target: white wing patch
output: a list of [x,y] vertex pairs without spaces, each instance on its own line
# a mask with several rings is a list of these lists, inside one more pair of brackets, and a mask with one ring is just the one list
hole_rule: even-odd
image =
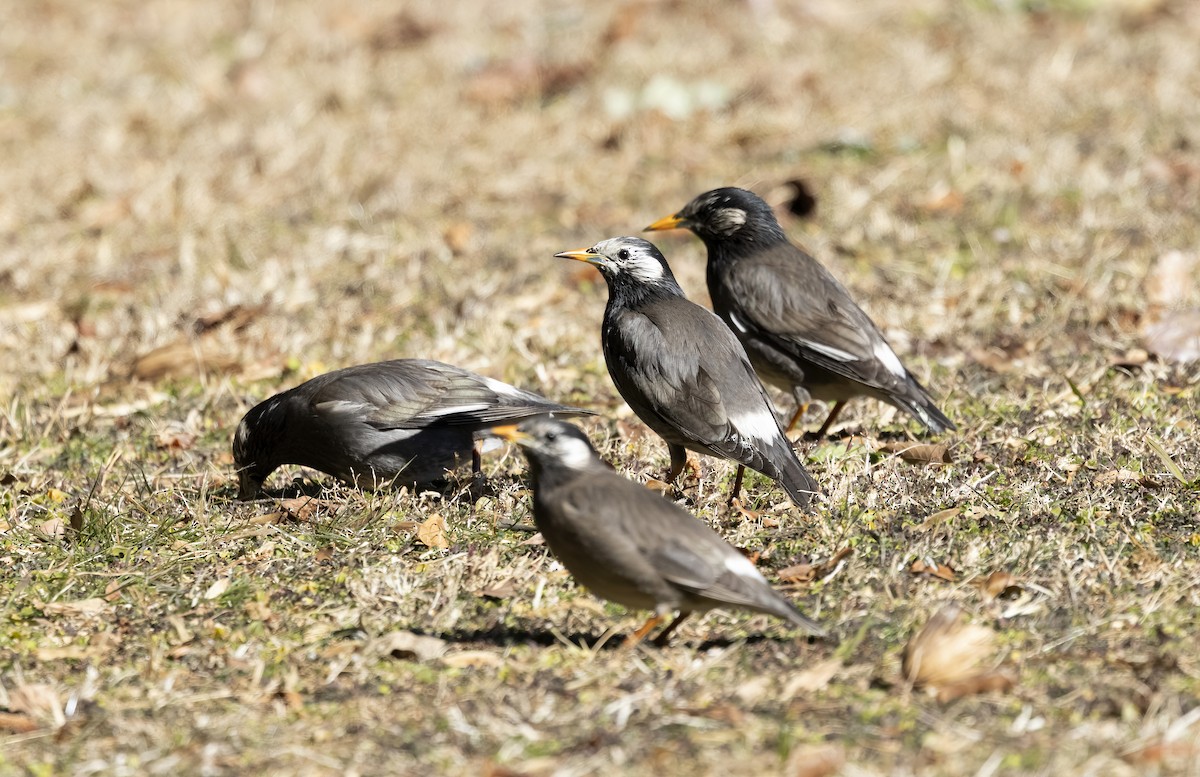
[[874,354],[877,360],[885,366],[889,372],[902,379],[907,376],[907,372],[900,360],[889,345],[881,340],[876,343],[874,350]]
[[775,440],[780,431],[778,421],[768,407],[764,406],[755,410],[737,415],[732,415],[730,419],[732,424],[741,435],[750,437],[766,445]]
[[749,334],[749,329],[745,324],[736,314],[731,312],[730,315],[730,322],[736,330],[744,334]]
[[858,361],[859,357],[853,354],[837,348],[821,343],[809,340],[801,340],[802,344],[835,360],[843,362],[849,362]]
[[488,377],[484,377],[483,379],[488,388],[498,395],[506,398],[521,400],[525,399],[523,392],[510,385]]
[[765,579],[750,560],[738,553],[725,556],[724,565],[729,572],[739,577],[757,581],[765,581]]

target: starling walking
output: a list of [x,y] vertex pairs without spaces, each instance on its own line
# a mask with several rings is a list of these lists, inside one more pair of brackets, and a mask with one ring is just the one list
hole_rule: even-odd
[[754,565],[708,526],[666,498],[614,472],[599,457],[579,428],[554,418],[541,417],[494,429],[492,433],[520,445],[529,462],[534,494],[534,520],[548,547],[577,581],[598,596],[633,609],[653,610],[653,616],[625,641],[628,647],[638,642],[676,610],[680,615],[657,637],[656,644],[664,644],[672,630],[690,614],[725,606],[767,613],[785,619],[813,635],[824,636],[822,628],[771,587]]
[[[608,371],[620,393],[639,418],[666,441],[672,462],[668,480],[672,482],[686,464],[686,449],[735,461],[777,481],[800,508],[807,508],[819,487],[797,458],[739,341],[714,314],[687,299],[662,254],[652,243],[636,237],[617,237],[583,250],[566,252],[555,255],[596,265],[610,287],[602,328],[602,344]],[[739,468],[731,499],[738,494],[742,472]]]
[[699,195],[676,214],[652,223],[646,231],[688,228],[704,241],[707,249],[707,283],[714,310],[737,335],[762,379],[793,394],[798,406],[787,430],[796,424],[812,398],[836,403],[817,435],[824,437],[848,399],[862,395],[882,400],[910,414],[935,433],[957,428],[936,406],[925,388],[910,374],[867,314],[853,301],[848,291],[815,259],[788,240],[770,207],[756,195],[740,188],[721,188]]

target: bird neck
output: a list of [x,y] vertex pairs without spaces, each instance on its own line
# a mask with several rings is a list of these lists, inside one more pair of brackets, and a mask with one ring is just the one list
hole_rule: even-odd
[[714,260],[730,262],[745,256],[754,251],[788,241],[787,237],[775,221],[752,225],[748,224],[737,232],[729,235],[700,235],[706,246],[710,263]]
[[608,314],[623,308],[638,307],[657,300],[686,296],[682,288],[673,277],[666,277],[652,283],[615,283],[610,286],[610,292],[606,310]]

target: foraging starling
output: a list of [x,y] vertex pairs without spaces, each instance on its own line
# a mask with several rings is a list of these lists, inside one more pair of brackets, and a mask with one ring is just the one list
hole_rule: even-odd
[[529,462],[534,493],[534,520],[550,549],[577,581],[596,595],[634,609],[651,609],[655,614],[625,642],[634,645],[676,609],[681,614],[658,636],[657,644],[664,644],[671,631],[690,614],[728,605],[783,617],[813,635],[823,636],[823,630],[768,584],[751,562],[704,523],[664,497],[616,473],[603,462],[581,431],[570,423],[543,417],[493,429],[492,433],[520,445]]
[[[619,237],[604,241],[588,249],[555,255],[596,265],[610,288],[602,328],[602,345],[609,373],[621,395],[639,417],[667,442],[672,463],[668,480],[674,480],[686,462],[686,449],[733,460],[777,480],[797,505],[806,509],[819,488],[797,458],[740,343],[725,325],[709,311],[687,300],[661,252],[652,243],[636,237]],[[740,468],[732,494],[736,497],[741,481]]]
[[713,190],[695,198],[676,214],[653,222],[646,231],[687,227],[703,240],[707,248],[707,283],[714,310],[737,335],[762,379],[792,393],[799,405],[788,430],[799,420],[811,398],[836,402],[817,437],[823,437],[848,399],[858,396],[874,397],[907,412],[935,433],[957,428],[934,404],[928,393],[908,371],[866,313],[857,306],[845,288],[821,264],[787,239],[769,206],[754,193],[733,187]]
[[402,359],[350,367],[324,374],[259,403],[244,416],[235,433],[232,448],[240,484],[239,499],[254,498],[260,491],[264,480],[278,467],[289,463],[309,467],[335,476],[349,483],[369,488],[394,482],[412,484],[434,481],[456,465],[457,456],[471,453],[478,472],[474,440],[478,432],[494,425],[552,412],[567,415],[591,414],[587,411],[553,403],[538,395],[451,365],[430,360]]

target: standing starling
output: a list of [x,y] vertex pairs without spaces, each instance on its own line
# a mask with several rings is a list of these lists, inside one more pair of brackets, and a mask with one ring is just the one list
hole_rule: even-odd
[[[687,300],[662,254],[652,243],[636,237],[617,237],[583,250],[560,253],[555,256],[591,263],[598,268],[610,287],[602,328],[602,345],[609,373],[621,395],[639,417],[667,442],[672,465],[668,479],[673,481],[686,463],[686,449],[730,459],[776,480],[800,508],[807,508],[819,487],[797,458],[740,343],[725,325],[709,311]],[[732,494],[736,497],[741,481],[740,468]]]
[[448,364],[430,360],[402,359],[350,367],[324,374],[259,403],[244,416],[234,436],[232,448],[240,484],[239,499],[255,498],[265,480],[278,466],[293,464],[314,468],[366,489],[393,482],[411,484],[435,481],[456,465],[458,457],[470,453],[478,470],[474,439],[490,426],[553,412],[566,415],[591,414],[583,410],[553,403],[538,395]]
[[812,635],[824,635],[822,628],[771,587],[754,565],[708,526],[666,498],[614,472],[603,462],[579,428],[562,421],[544,417],[493,429],[492,433],[520,445],[529,462],[534,493],[534,520],[548,547],[576,580],[596,595],[634,609],[652,609],[655,615],[625,641],[627,646],[634,645],[673,611],[681,613],[655,640],[661,646],[676,626],[691,613],[729,606],[781,616]]
[[836,402],[817,435],[823,437],[849,398],[871,396],[906,411],[935,433],[956,429],[905,367],[869,317],[854,302],[845,288],[815,259],[789,241],[768,205],[755,194],[739,188],[720,188],[698,196],[676,214],[652,223],[646,231],[687,227],[703,240],[707,248],[707,283],[714,310],[737,335],[762,379],[793,394],[799,406],[787,429],[794,427],[812,398]]

